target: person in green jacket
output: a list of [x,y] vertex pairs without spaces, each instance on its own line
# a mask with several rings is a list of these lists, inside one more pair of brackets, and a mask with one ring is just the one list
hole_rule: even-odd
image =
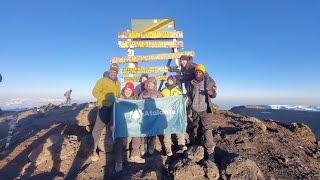
[[91,159],[92,161],[96,161],[100,158],[96,151],[100,138],[102,131],[111,120],[112,118],[112,109],[113,105],[116,100],[116,97],[119,97],[120,91],[120,83],[118,80],[117,75],[119,68],[117,64],[111,64],[110,67],[109,71],[105,72],[103,77],[97,81],[96,85],[95,86],[92,91],[93,96],[98,99],[97,100],[98,110],[96,121],[93,130],[92,134],[94,141],[94,150],[91,155]]
[[[165,97],[169,96],[182,95],[183,92],[182,91],[176,83],[176,79],[174,76],[170,76],[167,78],[167,82],[164,88],[161,92],[161,94]],[[171,136],[171,134],[164,134],[164,143],[167,156],[171,156],[173,155],[171,147],[172,143]],[[179,147],[179,149],[183,151],[187,150],[187,148],[185,145],[185,138],[184,134],[176,134],[177,139]]]

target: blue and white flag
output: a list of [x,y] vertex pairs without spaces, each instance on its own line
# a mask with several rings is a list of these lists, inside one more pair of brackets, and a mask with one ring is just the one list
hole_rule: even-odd
[[168,134],[185,133],[187,124],[186,119],[186,97],[180,96],[173,96],[153,99],[137,100],[125,100],[119,101],[115,103],[114,108],[113,118],[115,130],[114,134],[114,138],[121,137],[137,137],[154,136],[164,134]]

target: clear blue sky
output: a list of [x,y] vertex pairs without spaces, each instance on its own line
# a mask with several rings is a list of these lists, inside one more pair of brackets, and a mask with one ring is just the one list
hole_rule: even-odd
[[[320,105],[320,10],[320,1],[316,0],[305,1],[299,0],[260,0],[209,1],[199,3],[203,1],[144,1],[140,0],[130,1],[47,0],[30,0],[26,1],[2,0],[0,4],[0,72],[3,76],[3,80],[0,85],[0,100],[15,98],[63,98],[63,93],[70,88],[74,89],[73,96],[79,99],[84,98],[92,98],[91,91],[95,83],[108,68],[109,59],[113,57],[126,56],[126,50],[117,47],[117,33],[131,28],[131,19],[173,18],[176,22],[177,29],[184,32],[184,51],[192,50],[196,52],[195,62],[204,64],[208,72],[215,80],[219,86],[217,102],[220,106],[248,104],[293,104]],[[137,50],[135,55],[169,51],[170,50]]]

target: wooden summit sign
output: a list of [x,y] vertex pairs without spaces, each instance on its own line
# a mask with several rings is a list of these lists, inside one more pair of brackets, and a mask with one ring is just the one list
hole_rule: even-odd
[[194,51],[188,51],[184,52],[172,53],[154,54],[137,56],[128,56],[111,58],[110,63],[115,63],[119,64],[124,63],[128,63],[141,62],[159,60],[177,59],[179,58],[183,55],[191,56],[195,56],[195,55]]
[[[135,76],[133,77],[122,77],[120,78],[120,82],[139,82],[140,78],[140,76]],[[156,78],[157,81],[166,81],[168,77],[169,76],[164,75],[162,76],[151,76],[155,78]],[[182,77],[178,75],[175,75],[176,79],[178,79]]]
[[132,31],[144,32],[159,31],[171,31],[175,30],[175,24],[174,19],[132,19],[131,21]]
[[[178,49],[184,48],[184,43],[178,40],[184,37],[182,30],[177,32],[174,19],[164,18],[166,19],[135,19],[131,20],[131,30],[118,32],[118,37],[119,39],[118,44],[119,48],[127,48],[127,56],[111,58],[110,63],[114,63],[119,64],[128,63],[128,68],[121,68],[119,71],[129,77],[121,77],[120,82],[139,82],[141,76],[133,76],[136,74],[148,73],[150,77],[154,77],[161,82],[158,89],[161,90],[163,84],[167,79],[168,76],[174,73],[177,78],[181,78],[181,67],[179,59],[182,55],[190,56],[194,57],[195,55],[194,51],[178,52]],[[166,53],[143,55],[135,55],[135,48],[169,48],[171,53]],[[152,66],[146,67],[137,66],[142,62],[156,61],[157,60],[167,60],[166,65],[162,66],[153,64]],[[160,76],[152,76],[151,73],[161,73]],[[175,61],[174,65],[170,65],[172,61]]]
[[170,41],[166,42],[152,41],[119,41],[118,44],[120,48],[183,48],[183,42],[179,41],[179,42]]
[[129,68],[123,68],[119,71],[123,74],[135,74],[150,73],[154,73],[175,72],[180,72],[180,70],[176,67],[174,66],[170,67],[164,66],[166,67],[157,66],[154,66],[150,67],[145,67]]
[[150,32],[119,32],[118,34],[118,38],[122,38],[137,39],[166,39],[179,38],[183,38],[183,32],[181,31],[152,31]]

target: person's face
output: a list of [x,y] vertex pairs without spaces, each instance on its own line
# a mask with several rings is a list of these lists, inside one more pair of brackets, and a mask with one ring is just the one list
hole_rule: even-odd
[[143,83],[148,79],[146,77],[142,77],[141,80],[142,84]]
[[168,85],[173,85],[173,80],[172,79],[168,79]]
[[153,90],[155,88],[155,84],[153,82],[149,82],[147,85],[147,89],[149,90]]
[[124,91],[124,94],[126,97],[127,98],[131,97],[132,93],[133,93],[131,89],[130,88],[126,88]]
[[198,70],[198,71],[195,72],[196,78],[198,81],[201,81],[203,78],[204,73],[203,72]]
[[187,63],[187,60],[183,59],[182,58],[181,63],[182,67],[185,67]]
[[114,78],[115,77],[117,76],[117,71],[113,70],[109,70],[110,77]]

